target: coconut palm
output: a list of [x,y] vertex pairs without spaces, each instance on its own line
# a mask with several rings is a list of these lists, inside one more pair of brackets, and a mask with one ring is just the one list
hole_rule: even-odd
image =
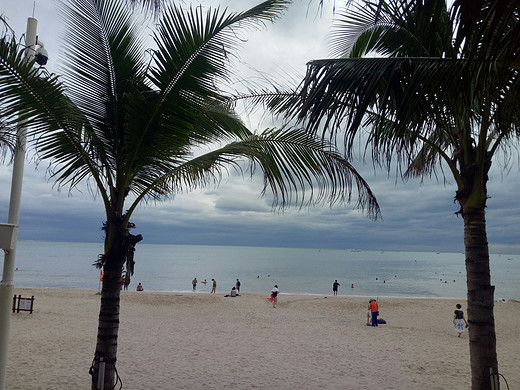
[[258,133],[249,130],[234,111],[233,98],[222,93],[219,87],[229,76],[227,70],[244,28],[260,26],[278,17],[288,4],[287,0],[268,0],[242,13],[230,13],[216,9],[190,8],[184,11],[174,5],[165,8],[154,35],[155,48],[150,57],[142,46],[140,28],[143,24],[135,18],[124,0],[70,0],[59,5],[66,24],[63,77],[43,76],[30,65],[25,67],[15,41],[0,47],[0,94],[6,98],[1,102],[8,117],[19,111],[21,120],[28,122],[40,158],[51,159],[53,179],[61,186],[74,186],[85,180],[94,185],[103,203],[106,215],[104,252],[95,264],[104,270],[96,350],[91,370],[95,389],[99,375],[100,360],[106,364],[105,388],[112,388],[115,382],[121,281],[122,270],[133,271],[135,245],[143,237],[128,230],[135,227],[129,219],[142,201],[156,200],[214,183],[231,167],[239,172],[261,170],[265,185],[263,191],[272,190],[275,205],[330,203],[349,201],[356,186],[359,206],[378,216],[378,206],[367,184],[333,146],[296,128],[269,129]]
[[337,17],[339,22],[332,35],[333,47],[340,58],[310,61],[303,86],[301,116],[307,118],[309,127],[313,132],[324,131],[344,135],[347,146],[352,146],[354,140],[363,133],[376,161],[389,163],[396,158],[405,168],[405,176],[429,175],[439,169],[451,173],[457,186],[455,198],[464,222],[464,236],[467,279],[467,295],[472,381],[472,389],[490,389],[498,376],[493,308],[494,302],[494,288],[491,284],[485,217],[488,175],[492,163],[502,149],[519,140],[519,116],[520,2],[507,0],[455,0],[449,12],[444,0],[380,0],[349,2],[346,12]]

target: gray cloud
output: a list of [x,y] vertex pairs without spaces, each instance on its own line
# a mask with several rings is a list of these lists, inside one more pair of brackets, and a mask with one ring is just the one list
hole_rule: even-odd
[[[379,250],[420,250],[438,252],[463,252],[463,220],[455,214],[457,206],[453,201],[456,189],[450,177],[445,185],[442,179],[411,180],[405,183],[378,170],[375,175],[371,165],[356,162],[355,166],[371,186],[378,199],[383,215],[381,220],[373,221],[360,211],[354,210],[355,203],[345,206],[306,208],[299,210],[296,206],[283,211],[271,209],[272,195],[268,193],[261,199],[262,179],[256,175],[251,181],[233,173],[218,186],[177,195],[171,200],[141,205],[135,212],[133,220],[146,243],[237,245],[327,248],[353,248]],[[60,192],[46,180],[43,164],[36,170],[34,164],[27,164],[25,171],[19,238],[27,239],[100,242],[104,238],[101,229],[104,219],[103,204],[84,186],[70,193],[65,189]],[[267,74],[283,77],[284,73],[303,74],[307,60],[327,56],[326,34],[332,14],[330,8],[324,10],[322,17],[316,19],[314,9],[307,11],[308,1],[297,0],[283,18],[265,31],[254,31],[249,36],[240,55],[242,71],[250,72],[249,64]],[[518,198],[520,179],[517,165],[513,165],[509,174],[496,163],[490,175],[487,217],[488,237],[491,251],[506,253],[520,253],[520,209]],[[57,23],[52,0],[38,2],[35,15],[39,20],[40,36],[51,54],[50,69],[59,59],[59,46],[56,39]],[[32,14],[32,1],[24,0],[15,2],[5,2],[0,7],[0,13],[7,15],[18,36],[25,30],[26,16]],[[0,223],[7,220],[11,174],[11,166],[0,166]],[[254,0],[221,2],[223,6],[239,11],[256,4]],[[243,77],[253,77],[251,72]],[[216,3],[203,0],[204,4]]]

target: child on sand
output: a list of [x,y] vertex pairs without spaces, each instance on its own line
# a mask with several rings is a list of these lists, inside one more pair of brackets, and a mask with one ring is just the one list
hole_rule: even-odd
[[277,303],[277,296],[279,292],[278,286],[276,285],[275,285],[271,292],[271,296],[273,299],[272,304],[273,302],[273,308],[275,308]]

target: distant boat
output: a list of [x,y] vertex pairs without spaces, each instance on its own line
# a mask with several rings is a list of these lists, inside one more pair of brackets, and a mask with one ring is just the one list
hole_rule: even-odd
[[362,250],[356,249],[350,249],[347,251],[354,252],[362,252]]

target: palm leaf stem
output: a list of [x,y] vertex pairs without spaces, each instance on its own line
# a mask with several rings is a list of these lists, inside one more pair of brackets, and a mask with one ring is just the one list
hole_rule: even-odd
[[441,156],[448,166],[453,175],[454,178],[457,184],[458,188],[462,188],[463,182],[460,174],[457,168],[456,164],[445,151],[441,148],[434,142],[431,141],[426,137],[421,134],[417,135],[418,139],[425,143],[434,150]]

